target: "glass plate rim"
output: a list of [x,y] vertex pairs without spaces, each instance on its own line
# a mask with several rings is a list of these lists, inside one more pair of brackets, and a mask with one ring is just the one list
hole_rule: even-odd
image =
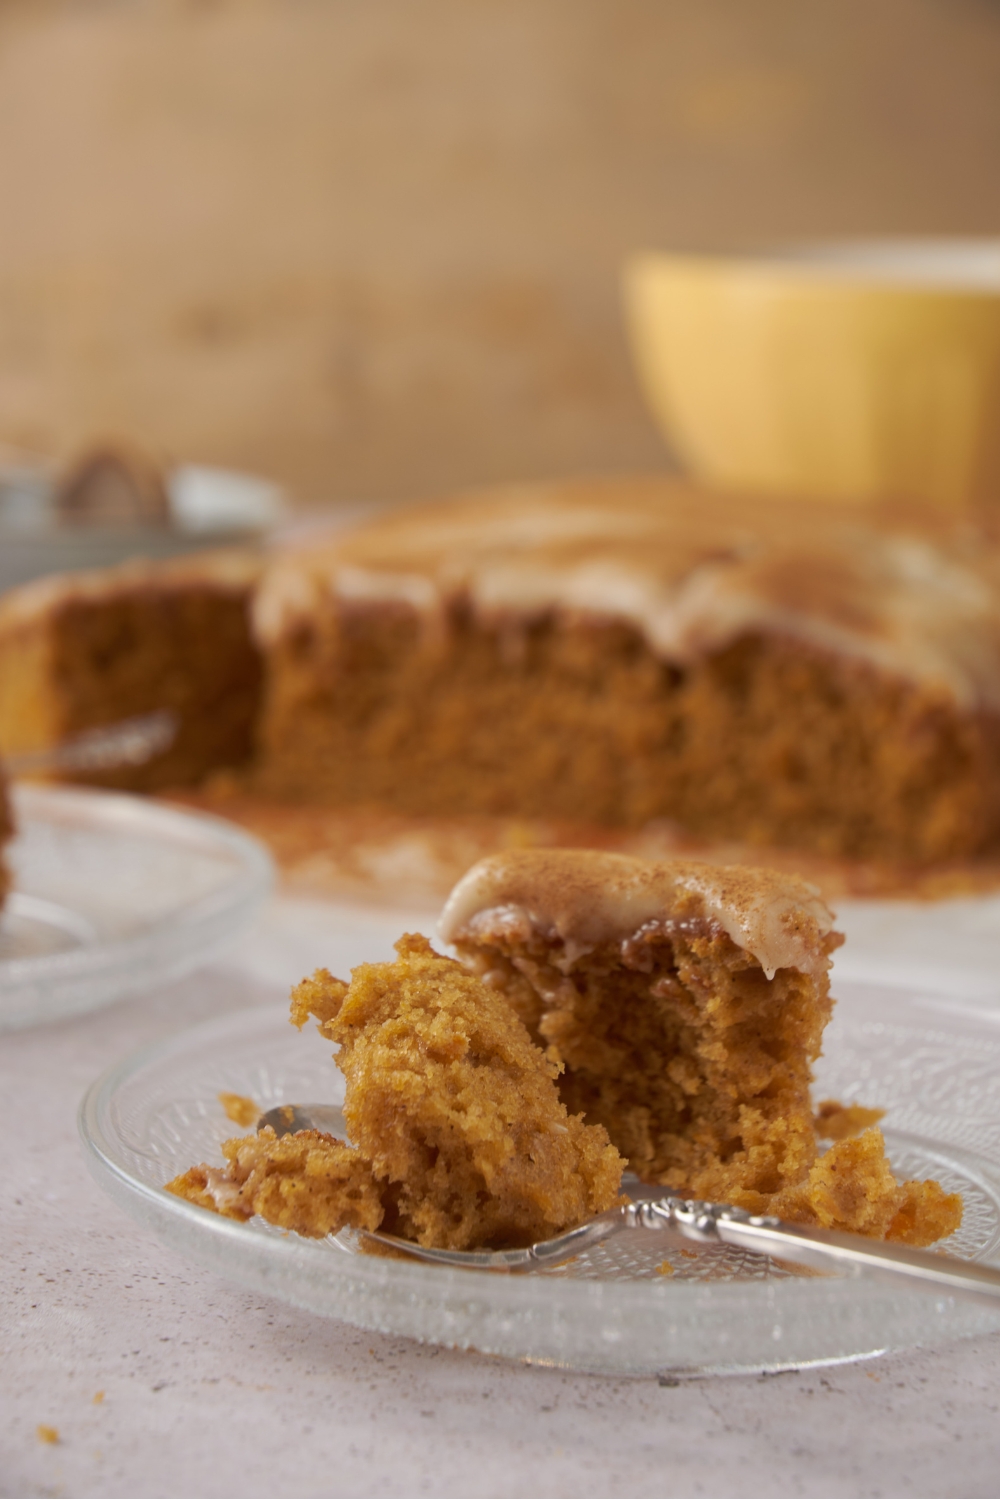
[[[218,816],[132,794],[95,788],[15,781],[9,786],[15,823],[14,841],[22,824],[78,816],[86,826],[102,822],[110,829],[137,831],[180,848],[201,846],[207,852],[225,853],[234,860],[232,872],[215,888],[147,922],[140,930],[121,937],[100,938],[95,944],[55,953],[0,960],[0,1031],[20,1029],[87,1012],[147,989],[144,979],[125,980],[123,976],[149,958],[151,945],[162,955],[177,949],[174,959],[161,961],[151,982],[172,978],[207,960],[239,918],[250,915],[271,894],[275,883],[274,861],[265,845],[248,832]],[[50,986],[64,998],[34,1017],[16,1010],[18,992],[28,987]],[[107,994],[79,1004],[64,995],[73,985],[92,986],[107,978]],[[8,1015],[3,1002],[13,998],[14,1009]]]
[[[753,1282],[676,1282],[671,1278],[630,1282],[560,1279],[557,1293],[552,1279],[541,1275],[515,1276],[331,1252],[330,1242],[250,1232],[252,1248],[246,1226],[208,1212],[138,1178],[115,1156],[114,1145],[105,1134],[102,1117],[118,1089],[151,1065],[166,1062],[194,1047],[226,1037],[232,1028],[288,1020],[284,1007],[273,1003],[225,1013],[147,1044],[105,1070],[83,1096],[77,1117],[80,1136],[92,1175],[117,1203],[161,1237],[169,1224],[188,1226],[196,1241],[242,1248],[233,1259],[258,1257],[288,1271],[316,1269],[347,1287],[351,1283],[375,1292],[392,1285],[428,1300],[466,1293],[466,1299],[487,1296],[493,1310],[523,1311],[525,1304],[546,1308],[556,1295],[570,1316],[599,1311],[606,1317],[646,1308],[688,1315],[712,1310],[738,1312],[750,1302],[778,1320],[821,1306],[851,1308],[852,1313],[898,1303],[912,1309],[922,1302],[927,1311],[927,1339],[933,1343],[998,1327],[997,1315],[976,1309],[980,1327],[934,1327],[933,1311],[946,1312],[952,1300],[892,1286],[873,1278],[848,1275]],[[738,1362],[732,1366],[699,1366],[699,1373],[744,1373],[750,1370],[789,1368],[871,1357],[886,1350],[875,1347],[852,1355],[809,1359]],[[368,1327],[378,1325],[340,1311],[320,1314]],[[602,1364],[570,1359],[564,1367],[602,1371]],[[311,1305],[273,1286],[270,1293],[302,1306]],[[150,1224],[138,1211],[143,1204],[154,1211],[160,1225]],[[237,1267],[216,1270],[236,1281],[243,1279]],[[199,1260],[198,1250],[173,1244],[178,1252]],[[925,1340],[912,1338],[886,1347],[910,1347]],[[519,1357],[556,1365],[562,1362],[527,1354]],[[431,1341],[449,1343],[445,1336]]]
[[[238,826],[216,815],[191,810],[126,793],[90,788],[35,785],[16,781],[9,787],[15,815],[15,836],[22,816],[43,817],[47,803],[69,810],[98,808],[119,827],[142,820],[168,836],[190,830],[211,831],[218,842],[240,858],[241,868],[229,885],[199,897],[156,923],[158,932],[164,933],[172,926],[213,917],[258,891],[266,881],[262,894],[268,894],[274,879],[273,860],[263,844]],[[145,936],[102,941],[96,949],[83,948],[32,958],[2,960],[1,972],[17,975],[104,967],[108,954],[125,957],[146,944]]]

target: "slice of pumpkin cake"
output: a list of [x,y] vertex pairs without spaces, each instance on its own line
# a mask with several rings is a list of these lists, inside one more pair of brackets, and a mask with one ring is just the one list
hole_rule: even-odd
[[1000,549],[987,520],[905,512],[714,493],[670,475],[518,485],[395,509],[322,539],[315,536],[275,557],[255,597],[253,625],[267,664],[254,783],[267,798],[438,817],[474,814],[636,827],[664,818],[700,838],[809,849],[819,854],[926,865],[1000,850]]
[[563,1065],[559,1087],[568,1111],[603,1127],[638,1177],[694,1196],[914,1244],[928,1244],[956,1229],[962,1202],[933,1183],[897,1183],[886,1160],[883,1137],[876,1127],[837,1142],[821,1157],[810,1094],[811,1072],[832,1007],[829,984],[831,953],[842,940],[819,893],[803,881],[773,871],[678,861],[650,862],[612,853],[570,850],[507,852],[481,861],[455,886],[439,929],[471,971],[510,1002],[539,1045],[549,1047]]
[[336,1060],[346,1079],[344,1109],[351,1145],[311,1130],[278,1138],[270,1131],[224,1144],[225,1168],[197,1166],[168,1184],[170,1191],[231,1217],[246,1219],[255,1214],[306,1235],[321,1236],[348,1226],[386,1230],[423,1244],[459,1249],[523,1245],[558,1234],[615,1204],[624,1163],[603,1129],[569,1113],[555,1086],[560,1065],[538,1047],[505,999],[454,960],[436,954],[425,938],[410,934],[399,939],[396,962],[360,965],[349,984],[321,970],[293,991],[292,1020],[299,1026],[315,1015],[322,1035],[339,1046]]

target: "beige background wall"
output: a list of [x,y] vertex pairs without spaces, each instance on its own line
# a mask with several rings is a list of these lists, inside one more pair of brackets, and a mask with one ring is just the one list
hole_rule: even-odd
[[638,245],[721,247],[798,236],[877,231],[1000,232],[1000,5],[981,0],[122,0],[0,5],[0,443],[57,456],[98,435],[134,436],[162,455],[254,467],[288,481],[305,500],[413,494],[484,479],[662,464],[666,457],[633,388],[620,328],[616,280],[622,253]]

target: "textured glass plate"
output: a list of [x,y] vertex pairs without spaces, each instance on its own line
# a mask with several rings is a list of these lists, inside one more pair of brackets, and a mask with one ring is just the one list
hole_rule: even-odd
[[[118,1204],[167,1243],[220,1274],[314,1312],[383,1332],[539,1362],[604,1373],[681,1375],[785,1368],[866,1358],[885,1351],[999,1328],[1000,1314],[863,1277],[796,1276],[768,1261],[727,1251],[698,1252],[666,1237],[632,1233],[551,1272],[515,1275],[454,1270],[358,1254],[353,1235],[312,1242],[254,1220],[243,1226],[163,1193],[161,1184],[197,1161],[221,1161],[220,1142],[238,1132],[216,1101],[220,1089],[250,1095],[263,1107],[286,1101],[340,1101],[339,1078],[327,1045],[313,1032],[296,1033],[283,1010],[268,1008],[228,1016],[145,1050],[112,1070],[94,1085],[81,1107],[81,1129],[93,1173]],[[840,986],[843,997],[819,1072],[817,1095],[888,1106],[894,1129],[886,1131],[895,1165],[909,1175],[934,1176],[965,1195],[965,1223],[946,1248],[973,1259],[1000,1259],[1000,1032],[984,1024],[946,1031],[932,1011],[873,988]]]
[[12,790],[17,835],[4,854],[13,874],[13,890],[0,914],[0,1030],[21,1027],[91,1010],[186,973],[216,953],[247,922],[272,888],[271,858],[256,840],[219,819],[175,810],[135,797],[84,789],[20,785]]

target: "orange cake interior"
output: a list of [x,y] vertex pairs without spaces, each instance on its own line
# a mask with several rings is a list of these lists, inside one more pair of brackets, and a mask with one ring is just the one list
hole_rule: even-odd
[[524,486],[404,508],[275,560],[254,602],[255,627],[267,664],[255,785],[266,797],[435,815],[498,814],[631,826],[666,818],[703,837],[812,849],[822,854],[926,862],[976,855],[1000,845],[1000,568],[993,538],[928,517],[715,495],[675,479],[654,478]]
[[[800,880],[770,871],[682,862],[648,862],[602,851],[513,851],[484,860],[459,883],[445,908],[440,932],[485,984],[508,999],[534,1038],[564,1064],[558,1087],[569,1111],[603,1127],[638,1177],[698,1197],[921,1246],[951,1233],[961,1221],[961,1201],[934,1182],[896,1182],[886,1157],[883,1136],[866,1111],[840,1111],[835,1123],[815,1122],[810,1092],[811,1072],[832,1007],[828,974],[831,953],[841,939],[819,894]],[[819,1132],[842,1136],[821,1155]]]
[[459,1248],[526,1244],[559,1233],[615,1203],[625,1162],[646,1183],[784,1218],[923,1246],[947,1236],[961,1224],[962,1201],[933,1181],[896,1181],[872,1105],[823,1102],[814,1114],[810,1075],[832,1007],[827,971],[839,938],[828,909],[812,886],[778,872],[677,861],[653,863],[603,851],[554,850],[513,852],[481,861],[456,886],[442,916],[441,933],[460,959],[441,958],[419,935],[401,938],[394,963],[360,965],[348,984],[321,970],[293,991],[292,1020],[299,1026],[314,1015],[347,1080],[344,1110],[351,1145],[311,1130],[280,1137],[269,1130],[224,1144],[225,1167],[195,1166],[168,1185],[180,1197],[240,1220],[258,1213],[280,1226],[319,1236],[343,1227],[382,1228],[423,1244]]
[[506,1000],[452,959],[435,954],[425,938],[411,934],[398,942],[396,962],[358,966],[349,984],[321,970],[293,991],[292,1020],[301,1027],[312,1014],[323,1036],[339,1047],[336,1060],[346,1079],[344,1113],[352,1145],[310,1130],[277,1138],[272,1130],[224,1143],[225,1168],[198,1165],[168,1184],[172,1192],[231,1217],[245,1219],[255,1214],[306,1235],[324,1235],[347,1226],[385,1230],[424,1244],[459,1249],[521,1245],[556,1235],[616,1203],[624,1164],[600,1125],[588,1125],[565,1109],[554,1081],[560,1067],[533,1042]]
[[138,791],[196,784],[214,769],[244,763],[251,753],[260,693],[261,662],[250,632],[250,598],[262,565],[253,553],[232,551],[198,555],[161,563],[135,562],[112,568],[44,578],[8,592],[0,602],[0,754],[48,749],[81,732],[157,710],[171,711],[178,727],[172,744],[145,764],[76,775],[75,779]]

